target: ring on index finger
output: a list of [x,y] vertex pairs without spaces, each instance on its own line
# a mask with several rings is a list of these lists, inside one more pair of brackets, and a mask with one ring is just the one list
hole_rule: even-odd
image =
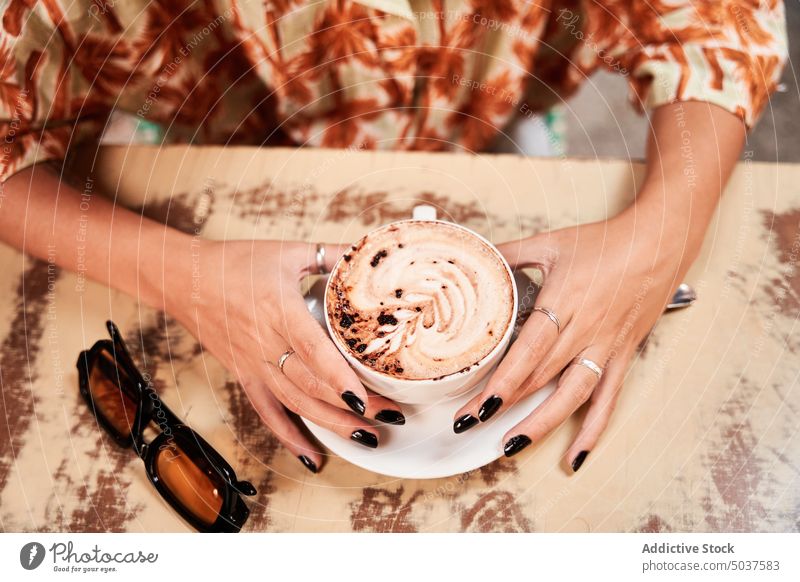
[[532,311],[537,311],[542,313],[548,317],[557,327],[557,332],[560,333],[561,327],[560,321],[556,314],[552,311],[544,307],[534,307]]

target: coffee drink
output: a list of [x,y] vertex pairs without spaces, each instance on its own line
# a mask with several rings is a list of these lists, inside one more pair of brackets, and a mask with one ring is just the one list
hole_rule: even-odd
[[513,282],[505,262],[495,249],[469,231],[452,224],[436,221],[406,221],[391,224],[372,232],[350,248],[336,266],[327,289],[326,306],[330,327],[338,343],[363,364],[378,372],[392,377],[412,380],[435,379],[469,369],[482,360],[500,343],[512,323],[514,303]]

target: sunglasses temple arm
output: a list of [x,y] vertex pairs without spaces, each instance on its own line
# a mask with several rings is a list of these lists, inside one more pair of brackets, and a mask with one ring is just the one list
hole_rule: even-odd
[[[118,328],[114,322],[110,320],[106,320],[106,325],[108,332],[116,347],[118,347],[129,364],[136,368],[136,366],[131,357],[126,345]],[[159,404],[165,415],[166,421],[170,424],[184,424],[182,420],[173,412],[169,409],[163,401],[159,398]]]
[[[119,330],[112,320],[107,320],[106,325],[107,329],[114,343],[121,351],[124,356],[134,368],[136,368]],[[158,397],[159,407],[164,414],[164,420],[172,426],[186,424]],[[257,489],[248,481],[240,480],[235,480],[230,484],[238,491],[247,496],[252,496],[257,494]],[[147,446],[141,438],[142,427],[139,438],[136,439],[135,446],[140,457],[146,456]],[[82,359],[79,358],[79,365]],[[83,353],[81,357],[86,357]]]
[[165,420],[171,425],[185,424],[159,397],[160,408],[164,412]]
[[233,486],[238,492],[247,496],[253,496],[257,494],[256,488],[248,481],[241,480],[234,483],[233,482]]

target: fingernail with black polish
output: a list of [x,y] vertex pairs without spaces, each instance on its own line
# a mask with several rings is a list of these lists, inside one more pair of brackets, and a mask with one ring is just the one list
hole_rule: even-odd
[[453,429],[456,434],[460,434],[466,431],[476,425],[479,421],[478,419],[470,414],[466,414],[459,418],[454,422]]
[[531,439],[525,435],[520,434],[515,436],[508,440],[504,447],[504,453],[507,458],[513,456],[531,444]]
[[318,470],[317,466],[311,459],[304,455],[301,455],[297,457],[307,469],[313,473],[316,474]]
[[580,468],[584,462],[589,453],[590,452],[585,450],[578,453],[578,454],[572,462],[571,467],[572,465],[573,472],[577,472]]
[[379,421],[387,424],[396,425],[405,425],[405,419],[404,415],[400,412],[395,410],[387,409],[383,410],[376,414],[375,419]]
[[378,440],[376,435],[372,433],[365,430],[358,429],[351,434],[351,439],[367,447],[372,448],[377,448],[378,444]]
[[496,395],[490,397],[484,402],[479,411],[478,416],[481,422],[484,422],[490,419],[497,411],[503,403],[503,399]]
[[342,399],[354,412],[364,416],[365,410],[365,405],[363,401],[355,394],[351,391],[346,391],[340,395]]

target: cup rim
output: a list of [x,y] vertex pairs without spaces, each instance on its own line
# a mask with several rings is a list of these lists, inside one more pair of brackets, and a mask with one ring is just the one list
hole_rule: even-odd
[[344,258],[344,253],[336,262],[328,275],[324,293],[323,308],[327,330],[338,350],[351,365],[368,374],[373,374],[377,377],[401,384],[418,385],[425,383],[438,384],[472,374],[478,368],[485,363],[493,360],[499,352],[506,349],[514,329],[518,312],[518,292],[515,282],[513,271],[503,255],[492,242],[473,230],[460,224],[439,219],[420,219],[410,218],[390,222],[374,229],[358,239],[359,240],[390,227],[394,225],[410,223],[438,223],[459,229],[477,238],[482,242],[498,257],[505,268],[508,276],[512,292],[512,308],[507,328],[502,336],[493,349],[477,362],[464,369],[434,378],[400,378],[381,372],[363,364],[348,351],[344,346],[340,345],[339,337],[334,330],[330,320],[329,311],[327,306],[330,286],[335,274]]

